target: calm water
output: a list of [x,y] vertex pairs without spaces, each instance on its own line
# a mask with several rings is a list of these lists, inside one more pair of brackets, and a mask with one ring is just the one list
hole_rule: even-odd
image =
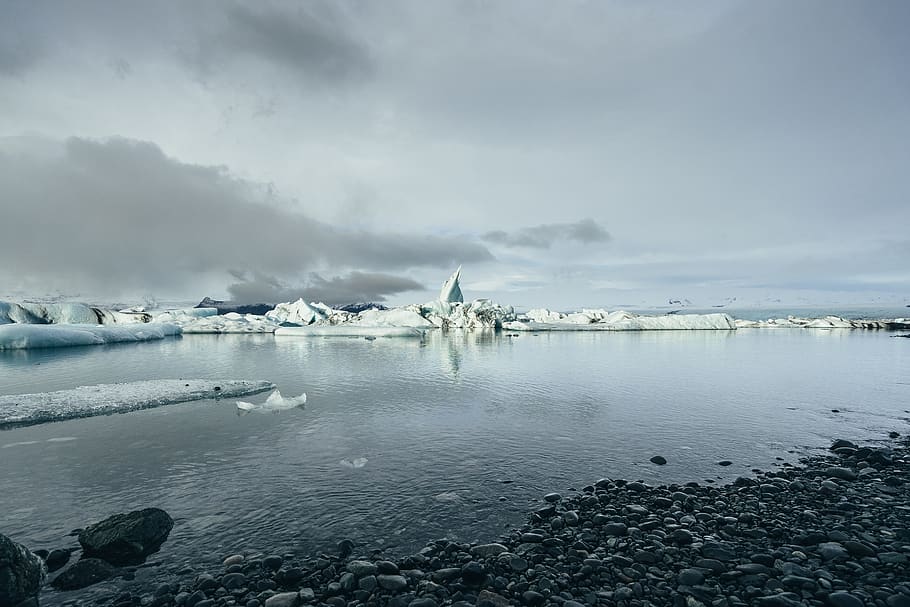
[[[208,401],[0,432],[0,531],[35,549],[75,545],[68,532],[114,513],[151,505],[165,508],[178,521],[157,559],[166,565],[139,574],[152,579],[185,562],[214,562],[235,551],[311,553],[332,548],[340,538],[354,538],[361,553],[380,546],[404,553],[442,535],[467,540],[493,540],[505,525],[519,523],[545,491],[577,489],[603,476],[641,479],[652,483],[733,478],[755,468],[766,469],[837,437],[880,441],[889,430],[910,431],[910,342],[880,331],[743,330],[736,332],[561,333],[512,337],[489,333],[430,334],[424,343],[414,340],[192,335],[158,342],[39,351],[0,352],[0,394],[57,390],[88,384],[161,378],[240,378],[273,380],[285,395],[309,394],[307,409],[238,417],[233,401]],[[352,470],[339,462],[366,457],[364,467]],[[50,593],[42,604],[57,604],[69,596]],[[670,462],[661,468],[647,461],[658,453]],[[715,465],[722,458],[735,462],[727,469]],[[111,591],[104,583],[89,592]]]

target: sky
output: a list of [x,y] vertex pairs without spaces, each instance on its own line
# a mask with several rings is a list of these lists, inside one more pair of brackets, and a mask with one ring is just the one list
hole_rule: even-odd
[[1,0],[0,10],[0,295],[11,298],[61,297],[94,301],[194,301],[206,296],[243,302],[309,300],[342,303],[377,300],[392,305],[433,300],[445,278],[460,264],[466,298],[486,297],[521,308],[653,306],[680,299],[703,307],[735,301],[743,305],[910,302],[910,3],[902,1],[802,0],[657,2],[652,0],[402,1],[186,2]]

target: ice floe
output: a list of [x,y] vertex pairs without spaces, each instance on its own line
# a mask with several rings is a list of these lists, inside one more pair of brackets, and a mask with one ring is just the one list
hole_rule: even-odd
[[577,313],[565,314],[544,309],[535,309],[521,316],[515,321],[503,323],[502,328],[513,331],[643,331],[666,330],[736,330],[735,320],[726,313],[652,316],[639,315],[623,311],[608,312],[602,309],[586,310]]
[[182,331],[177,325],[164,323],[112,325],[68,324],[25,324],[15,323],[0,325],[0,350],[40,348],[51,348],[88,345],[96,345],[123,342],[135,342],[162,339],[169,336],[179,335]]
[[33,425],[70,419],[126,412],[203,399],[242,397],[274,389],[275,385],[268,381],[248,380],[163,379],[111,384],[102,384],[52,392],[0,396],[0,429]]
[[806,318],[791,316],[783,318],[754,321],[737,319],[736,324],[737,328],[787,328],[830,329],[875,329],[898,330],[910,329],[910,318],[882,319],[845,319],[841,317],[828,315],[822,318]]
[[151,316],[145,312],[127,311],[116,311],[103,308],[94,307],[79,303],[19,303],[0,301],[0,325],[13,323],[24,324],[101,324],[146,323],[151,321]]
[[368,326],[353,324],[344,324],[340,325],[311,325],[303,327],[277,327],[274,333],[276,337],[289,336],[358,337],[400,337],[421,338],[424,334],[423,330],[411,327],[377,326]]
[[304,393],[297,397],[286,398],[282,396],[279,390],[275,389],[262,404],[255,404],[243,401],[236,402],[238,414],[245,414],[254,411],[276,413],[282,411],[298,408],[303,409],[307,401],[307,395]]

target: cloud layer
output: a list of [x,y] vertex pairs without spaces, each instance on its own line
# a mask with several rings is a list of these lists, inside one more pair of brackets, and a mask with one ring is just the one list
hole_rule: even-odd
[[558,240],[573,241],[583,244],[601,243],[610,241],[610,234],[600,225],[591,218],[581,220],[575,223],[563,223],[543,224],[531,227],[522,228],[511,232],[500,230],[486,232],[481,237],[486,241],[508,247],[516,247],[548,249]]
[[[342,228],[309,218],[301,206],[274,198],[267,189],[234,177],[225,168],[185,164],[169,157],[151,143],[120,139],[98,141],[72,138],[61,144],[48,141],[6,140],[0,148],[0,191],[4,192],[3,220],[0,224],[0,255],[4,259],[5,281],[14,281],[17,275],[38,275],[62,289],[94,289],[110,293],[118,288],[185,289],[201,278],[226,277],[229,270],[290,278],[322,269],[404,270],[420,266],[447,269],[460,263],[480,263],[492,260],[490,252],[481,245],[460,238]],[[342,279],[310,278],[309,288],[375,298],[420,286],[411,279],[355,272]],[[256,284],[235,288],[246,293],[255,293]]]

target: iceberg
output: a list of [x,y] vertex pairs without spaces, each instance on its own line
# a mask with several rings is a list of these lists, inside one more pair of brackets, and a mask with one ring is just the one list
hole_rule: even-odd
[[40,393],[0,396],[0,429],[34,425],[71,419],[126,412],[203,399],[243,397],[273,389],[275,385],[268,381],[236,380],[219,381],[198,379],[165,379],[78,387],[74,389]]
[[114,326],[105,325],[61,324],[24,324],[17,323],[0,325],[0,350],[67,347],[72,346],[95,345],[124,342],[135,342],[162,339],[166,337],[180,335],[182,330],[177,325],[164,323],[118,325]]
[[786,318],[769,319],[757,321],[743,320],[735,320],[737,327],[741,329],[762,328],[839,329],[894,330],[901,330],[910,329],[910,319],[906,318],[884,319],[857,319],[851,320],[831,315],[820,318],[803,318],[790,315]]
[[242,415],[253,411],[272,412],[276,413],[284,410],[288,410],[296,408],[304,408],[307,398],[306,392],[297,397],[286,398],[282,396],[279,390],[275,389],[262,404],[257,404],[241,401],[237,401],[238,414]]
[[46,304],[32,303],[17,303],[0,301],[0,324],[102,324],[106,325],[113,324],[146,323],[151,320],[151,315],[140,311],[116,311],[103,308],[94,307],[79,303],[50,303]]
[[457,270],[445,281],[441,289],[438,299],[440,302],[453,303],[463,303],[464,301],[463,295],[459,283],[459,279],[462,268],[460,265]]
[[289,303],[281,303],[276,305],[274,309],[266,313],[265,317],[277,324],[309,325],[315,322],[324,321],[331,315],[332,309],[322,304],[317,304],[309,305],[301,298],[295,302]]
[[604,310],[585,310],[579,313],[565,314],[541,309],[534,310],[514,321],[503,323],[502,328],[513,331],[643,331],[666,330],[736,330],[736,324],[733,318],[724,313],[702,314],[678,314],[658,316],[639,315],[623,311],[608,312]]

